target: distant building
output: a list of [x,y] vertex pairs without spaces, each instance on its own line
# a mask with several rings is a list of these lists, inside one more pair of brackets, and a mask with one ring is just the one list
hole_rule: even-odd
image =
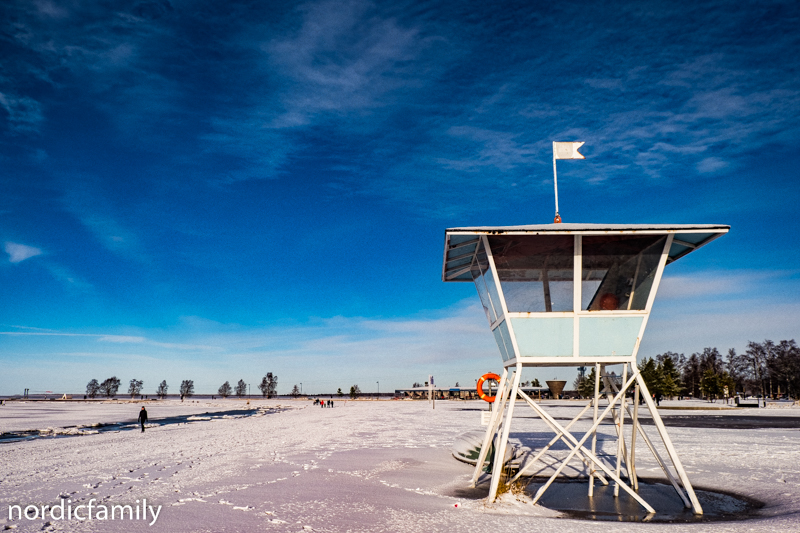
[[[439,387],[433,387],[435,400],[469,400],[480,399],[474,386],[469,388],[461,387],[445,388]],[[420,399],[427,399],[429,388],[424,386],[405,389],[395,389],[395,397],[399,398]],[[549,393],[548,387],[520,387],[519,389],[531,395],[534,393],[541,399],[541,392]]]

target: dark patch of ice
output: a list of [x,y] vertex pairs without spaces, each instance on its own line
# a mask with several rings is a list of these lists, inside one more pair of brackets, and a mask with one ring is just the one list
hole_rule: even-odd
[[[682,501],[671,485],[659,482],[639,482],[639,495],[656,510],[656,515],[650,515],[631,497],[621,489],[618,497],[613,496],[614,489],[613,482],[606,487],[596,482],[593,498],[588,498],[588,480],[561,480],[552,484],[539,501],[542,506],[562,512],[566,518],[606,521],[681,523],[745,520],[758,517],[758,510],[763,507],[762,503],[747,497],[728,492],[695,487],[695,492],[703,509],[704,515],[695,515],[691,509],[685,508]],[[527,486],[526,492],[532,496],[547,480],[537,478]]]
[[[134,421],[126,422],[104,423],[82,426],[69,426],[61,428],[52,428],[0,433],[0,444],[6,444],[45,438],[60,438],[89,435],[99,433],[125,431],[130,430],[140,430],[140,425]],[[239,418],[267,414],[283,410],[282,408],[262,409],[254,408],[252,409],[243,409],[172,416],[159,419],[150,419],[146,425],[146,428],[177,424],[196,423],[225,418]]]

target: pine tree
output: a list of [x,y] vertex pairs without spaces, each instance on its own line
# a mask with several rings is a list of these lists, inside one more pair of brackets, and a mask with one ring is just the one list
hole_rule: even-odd
[[[584,377],[577,388],[578,392],[581,397],[588,398],[594,398],[594,390],[596,378],[596,371],[595,366],[592,366],[591,370],[588,376]],[[602,391],[602,386],[600,390]]]
[[694,397],[700,397],[700,382],[702,378],[702,374],[700,368],[700,361],[697,353],[693,353],[686,361],[683,367],[682,379],[686,390],[688,394]]
[[662,379],[660,378],[664,371],[660,371],[653,358],[648,358],[643,360],[637,365],[647,388],[652,396],[661,393],[660,387]]
[[700,385],[701,391],[710,400],[714,402],[722,391],[720,376],[712,368],[708,368],[703,374]]
[[668,352],[661,362],[662,370],[662,380],[661,391],[664,396],[671,397],[679,395],[683,388],[680,377],[680,372],[676,367],[675,362],[671,354]]

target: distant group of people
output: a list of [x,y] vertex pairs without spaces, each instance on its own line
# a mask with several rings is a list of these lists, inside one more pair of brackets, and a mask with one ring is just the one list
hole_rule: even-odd
[[314,402],[314,406],[319,405],[324,408],[328,407],[329,408],[333,408],[333,400],[329,400],[315,399]]

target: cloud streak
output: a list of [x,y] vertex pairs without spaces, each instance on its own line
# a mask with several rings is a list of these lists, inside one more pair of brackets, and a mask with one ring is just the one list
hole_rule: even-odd
[[43,254],[42,250],[38,248],[8,241],[5,244],[5,250],[9,255],[9,263],[19,263],[25,260]]
[[[158,152],[162,140],[190,124],[195,137],[173,146],[172,163],[216,170],[206,179],[221,183],[288,176],[298,158],[309,158],[333,175],[343,162],[331,153],[348,151],[348,186],[429,210],[449,199],[441,184],[457,180],[467,186],[524,182],[537,191],[545,186],[529,176],[547,177],[549,141],[584,139],[589,161],[577,179],[623,187],[633,180],[679,180],[687,171],[705,180],[739,168],[741,159],[768,146],[787,147],[799,134],[794,116],[800,107],[795,50],[800,43],[791,26],[798,18],[795,8],[776,15],[755,2],[731,11],[725,2],[707,2],[701,10],[688,2],[652,7],[619,5],[597,12],[580,4],[563,4],[556,10],[528,6],[511,11],[479,8],[473,17],[453,18],[453,5],[422,2],[396,9],[362,0],[324,1],[269,11],[254,9],[245,19],[233,20],[202,4],[172,7],[168,2],[121,4],[110,10],[84,6],[55,9],[51,3],[12,3],[8,9],[20,22],[6,32],[20,52],[10,66],[15,76],[0,81],[1,101],[17,131],[38,127],[47,116],[37,94],[27,94],[11,80],[29,78],[59,91],[75,85],[115,122],[133,143]],[[203,62],[174,67],[173,48],[182,47]],[[209,29],[211,45],[187,37],[193,24]],[[497,201],[514,192],[499,186]],[[745,19],[752,31],[741,31]],[[69,18],[73,25],[56,24]]]

